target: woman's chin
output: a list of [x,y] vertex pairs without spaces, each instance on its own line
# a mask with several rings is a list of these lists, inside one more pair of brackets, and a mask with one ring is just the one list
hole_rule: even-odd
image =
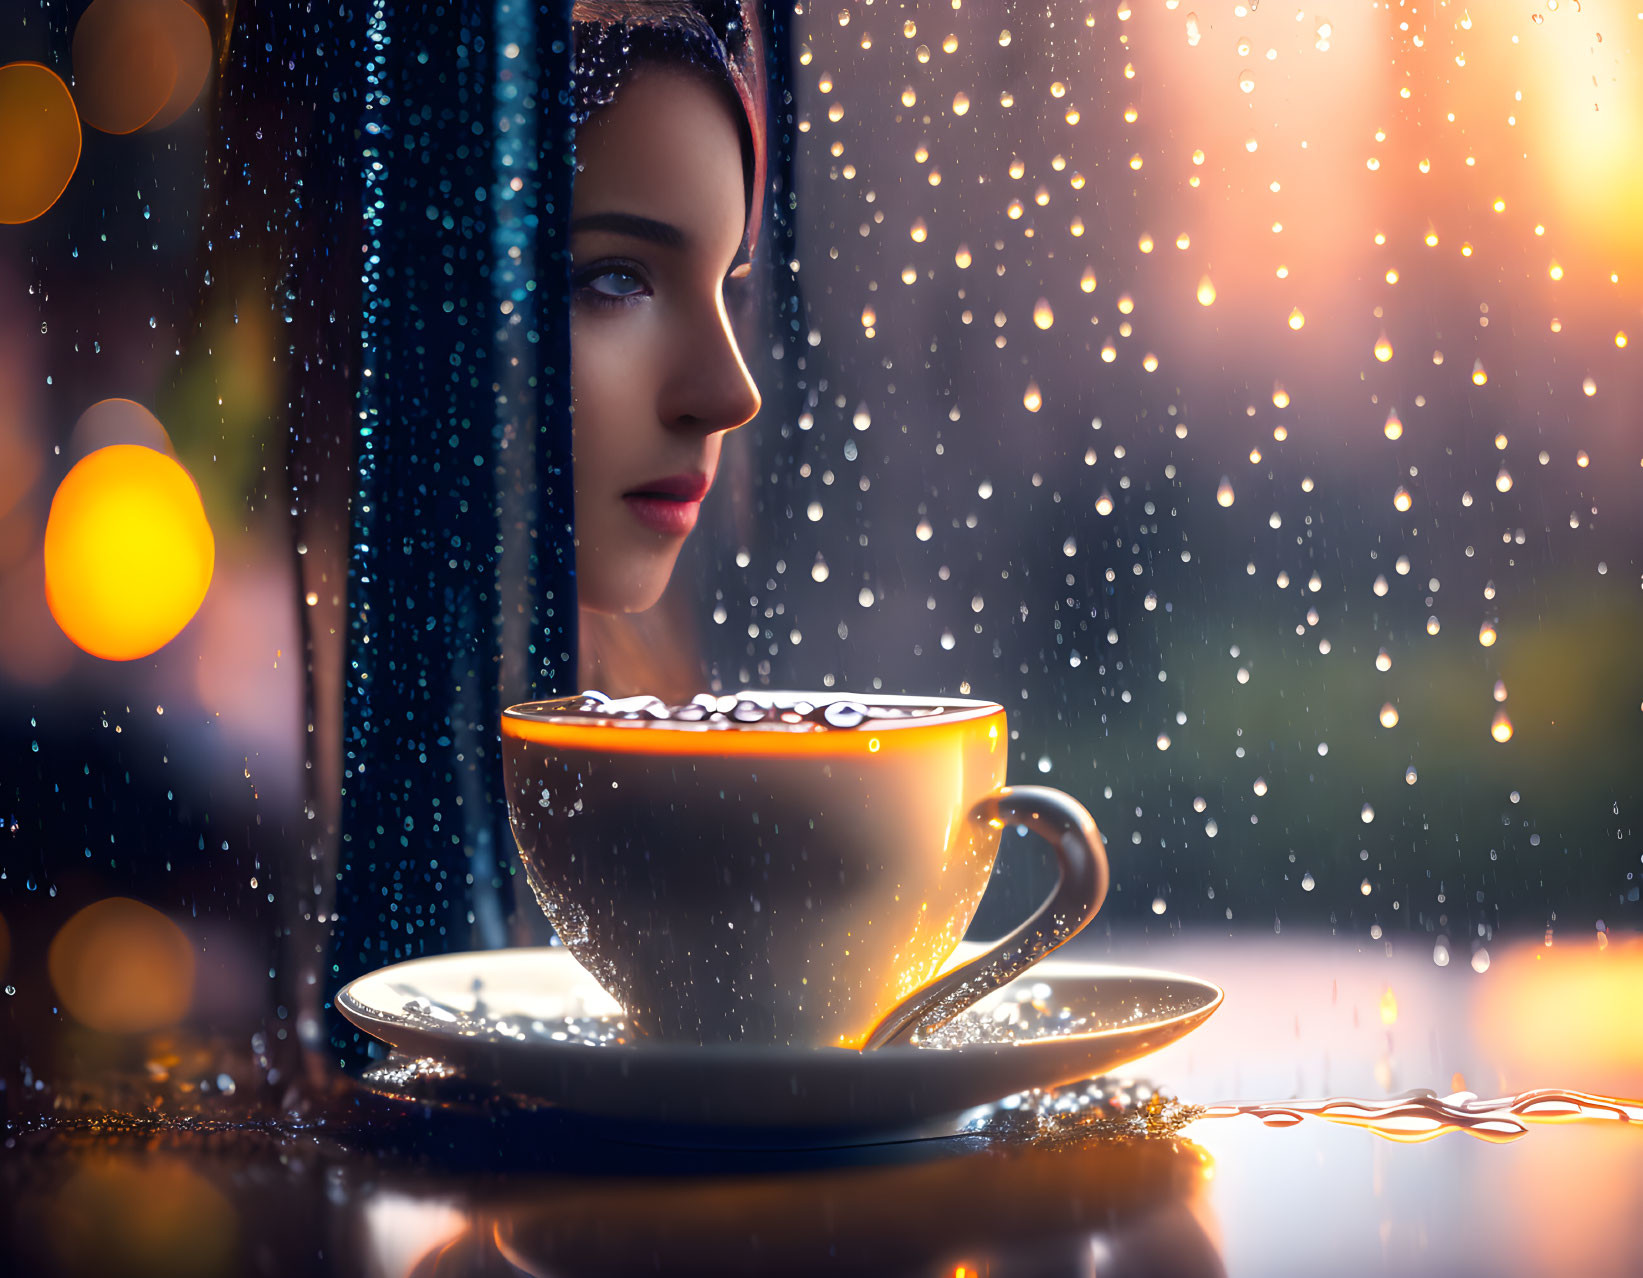
[[614,616],[647,612],[660,601],[671,575],[673,556],[669,556],[668,564],[658,571],[643,574],[625,573],[614,580],[604,577],[596,571],[578,571],[578,604],[581,609],[598,614]]

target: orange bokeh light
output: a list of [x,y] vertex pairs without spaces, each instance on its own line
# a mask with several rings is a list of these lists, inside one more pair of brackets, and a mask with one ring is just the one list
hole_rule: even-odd
[[52,70],[35,62],[15,62],[0,67],[0,223],[13,224],[29,222],[49,210],[65,189],[79,162],[82,139],[78,111],[66,85]]
[[174,638],[194,616],[206,596],[214,566],[214,541],[195,482],[177,461],[153,449],[122,443],[99,449],[76,463],[57,489],[48,517],[44,547],[46,599],[54,619],[71,640],[90,654],[112,660],[129,660],[148,655]]
[[91,904],[70,917],[53,939],[48,950],[48,970],[53,987],[66,1010],[78,1021],[93,1029],[116,1033],[143,1032],[175,1023],[186,1013],[193,994],[195,959],[189,943],[175,923],[155,909],[129,898],[111,897]]
[[211,70],[212,54],[210,34],[202,16],[184,0],[93,0],[75,27],[72,51],[81,117],[88,124],[106,133],[122,134],[163,128],[179,119],[196,101]]
[[1517,944],[1496,953],[1485,981],[1481,982],[1471,1028],[1476,1042],[1490,1044],[1500,1062],[1502,1091],[1542,1085],[1549,1081],[1630,1098],[1643,1091],[1643,937],[1612,937],[1607,933],[1589,933],[1577,940],[1558,938]]

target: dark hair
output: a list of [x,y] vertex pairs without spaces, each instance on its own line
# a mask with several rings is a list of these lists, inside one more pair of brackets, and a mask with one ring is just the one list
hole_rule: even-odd
[[579,126],[601,108],[613,102],[626,75],[643,64],[665,63],[696,71],[722,90],[736,118],[741,139],[747,215],[745,245],[750,251],[757,239],[763,200],[765,128],[763,54],[757,22],[748,18],[739,0],[576,0],[572,12],[572,121]]

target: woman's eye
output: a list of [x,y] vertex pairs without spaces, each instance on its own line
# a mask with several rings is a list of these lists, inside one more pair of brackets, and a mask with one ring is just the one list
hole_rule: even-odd
[[645,289],[643,281],[632,272],[620,269],[608,269],[585,277],[580,284],[582,288],[602,300],[617,301],[641,295]]

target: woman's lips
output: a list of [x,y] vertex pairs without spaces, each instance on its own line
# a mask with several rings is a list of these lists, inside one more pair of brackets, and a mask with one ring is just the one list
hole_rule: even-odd
[[655,532],[667,536],[687,536],[695,526],[701,502],[644,493],[631,493],[624,496],[624,501],[637,520]]
[[665,536],[680,537],[687,535],[695,526],[700,504],[711,484],[711,478],[706,473],[683,472],[654,479],[624,494],[624,500],[635,517],[648,528]]

